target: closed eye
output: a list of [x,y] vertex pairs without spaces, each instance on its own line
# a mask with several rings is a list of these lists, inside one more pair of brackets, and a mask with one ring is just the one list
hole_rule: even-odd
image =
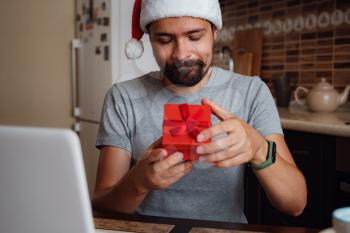
[[193,41],[199,41],[201,38],[201,36],[189,36],[189,39]]
[[204,33],[202,32],[204,31],[196,31],[198,32],[193,32],[189,34],[188,33],[188,38],[193,41],[197,41],[201,39],[202,38]]
[[162,44],[166,44],[171,42],[174,39],[172,35],[165,33],[156,33],[155,37],[156,41]]
[[173,40],[172,39],[171,37],[165,37],[161,36],[163,37],[158,37],[157,39],[160,43],[165,44],[169,43]]

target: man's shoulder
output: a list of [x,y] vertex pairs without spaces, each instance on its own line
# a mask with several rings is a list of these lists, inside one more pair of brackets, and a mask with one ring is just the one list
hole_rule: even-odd
[[159,82],[159,71],[153,71],[146,74],[136,77],[132,79],[116,83],[112,86],[114,86],[122,88],[133,88],[138,87],[141,85],[153,84],[155,82]]
[[154,71],[132,79],[116,83],[110,88],[113,93],[117,92],[121,95],[127,95],[131,97],[140,97],[146,95],[151,91],[157,88],[161,83],[159,77],[159,71]]
[[262,80],[259,76],[249,76],[240,74],[227,70],[217,67],[212,67],[215,71],[215,76],[219,77],[217,78],[218,82],[224,84],[228,86],[232,86],[242,89],[240,88],[249,87],[259,87],[265,83]]

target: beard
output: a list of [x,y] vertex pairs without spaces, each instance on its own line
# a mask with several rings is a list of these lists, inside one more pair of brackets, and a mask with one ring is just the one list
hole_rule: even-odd
[[205,63],[201,60],[198,59],[194,60],[180,60],[175,62],[171,64],[167,63],[164,70],[164,74],[169,81],[173,84],[179,86],[191,87],[194,86],[200,82],[203,78],[206,72],[205,67]]

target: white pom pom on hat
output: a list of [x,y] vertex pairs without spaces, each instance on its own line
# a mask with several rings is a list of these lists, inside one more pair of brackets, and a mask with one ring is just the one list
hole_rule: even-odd
[[219,31],[222,27],[222,18],[219,0],[135,0],[133,9],[132,22],[132,39],[127,42],[125,46],[125,54],[130,59],[136,59],[141,57],[144,51],[144,48],[141,39],[144,33],[148,32],[146,26],[150,23],[157,20],[170,17],[177,17],[188,16],[205,19],[214,24]]
[[144,51],[144,49],[143,44],[141,40],[138,40],[134,38],[132,38],[126,43],[125,48],[125,52],[126,56],[130,59],[136,59],[141,57]]
[[128,59],[133,59],[133,60],[138,58],[141,57],[144,51],[143,43],[142,43],[141,39],[144,33],[143,32],[140,27],[140,20],[141,4],[141,0],[135,0],[132,17],[132,39],[131,39],[126,43],[125,48],[125,53]]

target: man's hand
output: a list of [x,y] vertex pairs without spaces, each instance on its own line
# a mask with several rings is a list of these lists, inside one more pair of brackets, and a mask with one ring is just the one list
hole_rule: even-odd
[[227,111],[205,98],[202,103],[210,106],[214,115],[222,121],[217,124],[201,132],[197,137],[197,141],[201,142],[218,135],[222,134],[226,134],[226,136],[210,143],[201,145],[197,147],[197,153],[201,154],[200,161],[204,161],[215,164],[218,167],[230,167],[249,162],[255,165],[258,165],[265,161],[268,148],[266,140],[263,136],[252,127],[233,114]]
[[188,173],[189,173],[193,166],[193,162],[189,161],[183,163],[183,154],[179,152],[167,156],[167,151],[161,147],[161,138],[160,138],[152,144],[143,154],[135,165],[130,172],[132,185],[138,193],[143,194],[153,190],[164,189],[168,187],[172,184],[176,182]]

